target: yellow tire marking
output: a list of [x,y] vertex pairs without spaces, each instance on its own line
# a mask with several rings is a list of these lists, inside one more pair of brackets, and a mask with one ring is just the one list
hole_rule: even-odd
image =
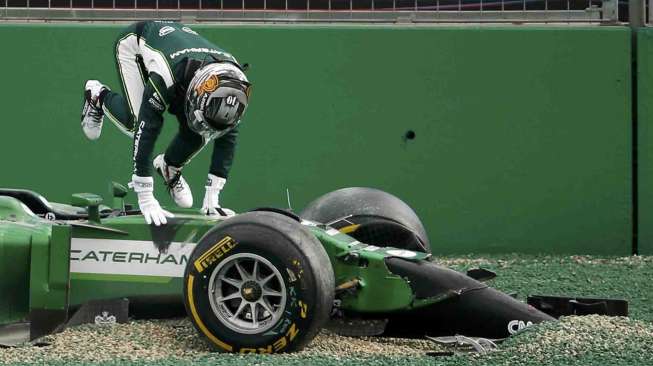
[[199,257],[197,261],[201,261],[212,255],[216,248],[217,247],[230,240],[231,238],[228,236],[226,236],[223,238],[213,246],[206,252]]
[[346,226],[339,229],[340,232],[344,234],[348,234],[357,230],[360,226],[360,224],[354,224],[352,225]]
[[[212,263],[213,263],[227,252],[231,250],[235,245],[235,241],[229,236],[225,236],[225,237],[215,244],[207,251],[198,258],[194,263],[194,265],[198,272],[202,272]],[[224,251],[223,246],[230,243],[234,244],[226,249]],[[212,261],[208,263],[204,264],[205,261],[209,260],[213,256]],[[219,252],[222,250],[222,253]],[[220,253],[220,255],[216,254]]]
[[233,352],[233,347],[225,343],[214,336],[206,327],[199,317],[195,307],[193,295],[193,288],[194,276],[190,274],[188,278],[187,288],[189,307],[191,311],[192,316],[197,325],[205,336],[207,337],[214,343],[223,349],[229,352]]

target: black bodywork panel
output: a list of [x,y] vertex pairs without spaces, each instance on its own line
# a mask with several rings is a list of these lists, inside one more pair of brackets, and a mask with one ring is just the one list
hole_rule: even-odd
[[621,299],[607,299],[588,297],[569,297],[538,295],[532,295],[527,298],[528,304],[553,317],[558,318],[562,316],[579,315],[588,315],[593,314],[611,316],[628,316],[628,301]]
[[496,339],[505,338],[529,325],[556,319],[533,307],[461,273],[429,261],[413,262],[399,258],[388,258],[386,263],[390,271],[406,279],[416,294],[416,299],[437,298],[441,300],[430,305],[412,310],[383,315],[388,320],[385,335],[412,337],[459,334],[469,336]]

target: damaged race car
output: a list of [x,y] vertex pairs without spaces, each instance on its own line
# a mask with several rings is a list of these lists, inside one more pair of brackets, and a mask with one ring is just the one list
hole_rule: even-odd
[[139,211],[124,203],[127,190],[114,182],[112,207],[102,205],[102,198],[93,194],[73,194],[71,204],[52,203],[33,191],[0,188],[0,286],[3,294],[12,293],[0,300],[0,344],[11,345],[41,337],[75,323],[126,321],[128,316],[150,317],[173,314],[182,305],[198,332],[219,351],[245,353],[270,353],[300,351],[325,326],[344,335],[397,335],[404,336],[459,335],[502,339],[530,324],[556,320],[550,315],[484,284],[495,274],[481,268],[464,274],[439,265],[430,252],[431,245],[424,228],[414,211],[398,198],[380,190],[368,188],[344,188],[319,197],[298,215],[286,209],[263,208],[229,217],[210,218],[187,210],[177,210],[166,226],[148,226]]

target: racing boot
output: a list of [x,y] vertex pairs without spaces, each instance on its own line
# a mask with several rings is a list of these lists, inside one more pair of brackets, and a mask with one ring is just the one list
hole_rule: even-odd
[[189,186],[181,174],[181,169],[167,164],[164,159],[164,155],[160,154],[154,159],[153,163],[154,167],[163,178],[170,194],[174,201],[179,207],[186,208],[192,207],[193,203],[192,193]]
[[110,89],[96,80],[88,80],[85,85],[84,98],[84,102],[81,119],[81,123],[82,129],[87,138],[91,140],[97,140],[100,136],[102,128],[104,115],[102,108],[102,102],[100,96],[104,90],[108,90]]
[[202,213],[208,216],[235,216],[235,211],[221,207],[219,201],[219,196],[221,191],[226,183],[226,179],[214,175],[209,173],[207,182],[205,188],[206,188],[206,192],[201,210]]

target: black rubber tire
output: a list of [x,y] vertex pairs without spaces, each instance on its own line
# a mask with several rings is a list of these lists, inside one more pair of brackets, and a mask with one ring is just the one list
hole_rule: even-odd
[[405,203],[397,197],[378,189],[362,187],[351,187],[337,190],[326,194],[309,203],[300,214],[301,218],[322,223],[328,223],[352,215],[346,220],[360,225],[356,231],[347,234],[364,243],[383,247],[388,246],[431,253],[430,243],[424,227],[416,213]]
[[[248,212],[221,222],[200,240],[190,257],[184,275],[184,303],[188,314],[196,329],[219,351],[241,353],[273,353],[298,351],[310,342],[328,320],[332,308],[334,296],[334,276],[329,258],[318,239],[307,229],[292,218],[273,212]],[[248,334],[231,329],[221,322],[211,308],[208,291],[211,274],[218,264],[239,253],[255,254],[269,261],[278,271],[283,279],[286,291],[285,312],[270,328],[258,333]]]

